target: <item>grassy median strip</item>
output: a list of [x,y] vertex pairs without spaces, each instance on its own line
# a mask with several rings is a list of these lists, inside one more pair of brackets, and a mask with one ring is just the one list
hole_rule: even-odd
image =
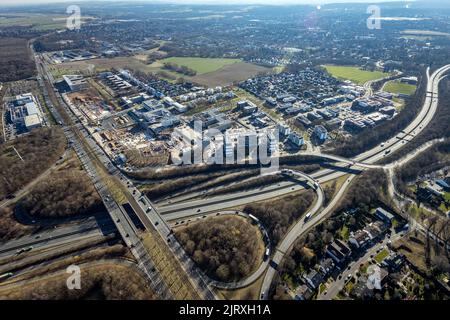
[[159,236],[155,235],[151,232],[143,233],[143,243],[147,250],[160,275],[174,297],[176,300],[199,300],[200,297],[188,278],[185,272],[179,269],[181,267],[178,262]]

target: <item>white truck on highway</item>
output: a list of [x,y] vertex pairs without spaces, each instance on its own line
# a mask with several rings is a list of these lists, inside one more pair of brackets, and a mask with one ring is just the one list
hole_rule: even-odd
[[7,273],[0,275],[0,281],[7,279],[13,276],[13,274],[14,273],[11,272]]
[[267,260],[269,258],[270,254],[270,248],[266,248],[265,255],[264,256],[264,260]]
[[249,217],[258,224],[260,223],[258,222],[260,222],[258,218],[251,214],[249,214]]

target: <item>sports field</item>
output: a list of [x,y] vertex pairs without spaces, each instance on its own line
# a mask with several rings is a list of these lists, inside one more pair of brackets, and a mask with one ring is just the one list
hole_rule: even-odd
[[412,95],[414,94],[416,90],[416,86],[414,85],[398,82],[400,81],[391,81],[387,83],[386,84],[383,89],[384,91],[396,94]]
[[343,80],[349,80],[357,84],[362,85],[367,82],[373,80],[381,79],[390,75],[384,72],[376,71],[370,71],[362,70],[358,67],[350,66],[343,66],[325,65],[324,67],[327,71],[329,73],[334,77]]
[[166,62],[174,63],[180,66],[185,66],[196,71],[198,75],[213,72],[218,70],[228,65],[232,65],[241,61],[238,59],[211,58],[186,57],[171,57],[158,61],[163,64]]

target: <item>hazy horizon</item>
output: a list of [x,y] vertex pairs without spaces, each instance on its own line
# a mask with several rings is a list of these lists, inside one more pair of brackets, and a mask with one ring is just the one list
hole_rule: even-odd
[[[415,0],[397,0],[399,1],[391,0],[228,0],[226,1],[208,0],[138,0],[94,0],[94,3],[98,1],[109,2],[143,2],[165,4],[163,3],[172,4],[185,4],[189,5],[202,4],[215,5],[213,4],[222,5],[238,5],[240,4],[245,5],[249,4],[272,5],[302,5],[308,4],[315,5],[319,4],[342,3],[370,3],[393,2],[415,2]],[[92,0],[19,0],[8,0],[4,1],[1,1],[0,5],[21,5],[44,4],[53,4],[69,2],[76,3],[89,1],[93,2]]]

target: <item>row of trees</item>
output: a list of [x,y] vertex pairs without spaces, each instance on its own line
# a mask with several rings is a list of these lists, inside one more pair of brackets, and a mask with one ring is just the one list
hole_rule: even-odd
[[260,167],[256,165],[245,165],[231,164],[229,165],[196,165],[176,167],[171,167],[163,169],[159,169],[149,168],[142,170],[129,173],[130,176],[136,179],[143,180],[157,180],[155,181],[170,179],[175,179],[185,177],[189,177],[197,175],[209,174],[214,173],[221,172],[224,174],[229,173],[232,171],[242,170],[257,169]]
[[240,217],[223,216],[223,217],[210,218],[200,223],[193,224],[178,232],[176,235],[187,252],[200,267],[203,270],[210,276],[222,281],[234,281],[239,280],[249,275],[257,266],[262,255],[260,248],[262,247],[261,239],[261,235],[258,228],[245,221]]
[[[29,134],[6,144],[0,145],[0,200],[16,192],[41,174],[53,164],[54,164],[63,153],[66,145],[66,139],[62,130],[58,127],[42,128],[34,130]],[[16,153],[15,148],[20,155],[20,158]]]
[[207,192],[209,196],[234,192],[253,187],[260,186],[258,179],[250,181],[239,182],[248,179],[259,174],[258,170],[249,170],[245,171],[231,171],[228,173],[223,173],[221,172],[202,175],[196,175],[191,177],[187,177],[154,183],[145,186],[143,190],[150,199],[159,199],[169,195],[171,196],[182,193],[204,191],[214,188],[220,188],[218,189]]
[[196,71],[186,66],[180,66],[175,63],[167,62],[165,62],[163,66],[163,68],[178,73],[188,76],[194,76],[198,73]]
[[[242,164],[215,164],[213,165],[193,165],[189,166],[173,167],[162,169],[148,168],[130,173],[130,176],[137,179],[144,180],[161,180],[185,177],[218,172],[228,173],[233,170],[240,170],[261,169],[260,165]],[[284,156],[280,157],[279,162],[280,166],[294,168],[303,172],[310,173],[319,169],[320,169],[320,165],[326,164],[328,161],[319,157],[298,155],[292,155],[290,156]]]

